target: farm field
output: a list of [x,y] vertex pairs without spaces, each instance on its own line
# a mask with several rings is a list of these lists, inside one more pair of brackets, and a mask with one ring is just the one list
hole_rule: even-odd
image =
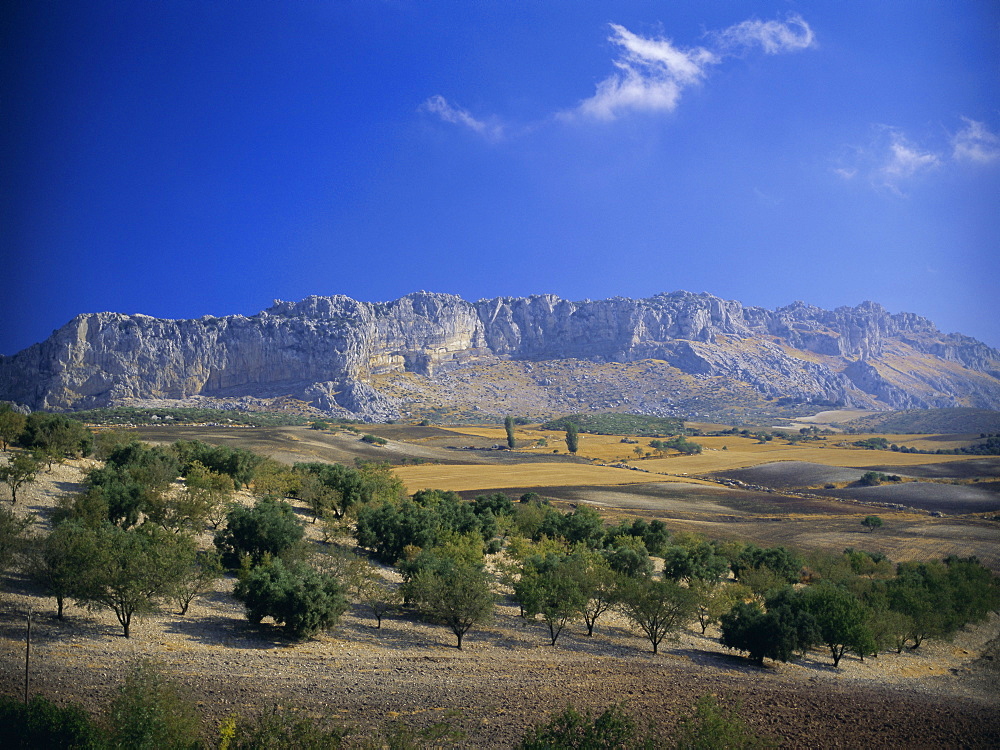
[[[457,651],[447,629],[402,615],[390,615],[377,630],[366,608],[355,603],[337,628],[298,645],[281,638],[270,625],[252,626],[231,594],[232,576],[183,616],[167,611],[142,618],[127,641],[111,613],[71,607],[63,623],[52,617],[52,601],[41,599],[26,579],[10,576],[0,614],[0,688],[8,693],[23,674],[23,612],[28,605],[36,610],[33,686],[56,699],[71,698],[96,706],[110,698],[131,660],[145,654],[163,663],[215,722],[231,712],[250,712],[292,698],[299,710],[362,725],[395,720],[419,729],[444,719],[465,733],[460,747],[509,748],[530,724],[568,704],[599,711],[624,699],[636,711],[668,727],[705,692],[739,700],[750,723],[785,747],[843,747],[842,736],[829,730],[828,707],[836,704],[838,726],[849,722],[859,746],[996,746],[1000,739],[995,683],[999,617],[960,633],[954,642],[929,642],[918,651],[869,659],[846,658],[837,671],[820,649],[798,662],[757,668],[721,648],[714,625],[705,635],[689,627],[653,658],[640,634],[622,617],[611,615],[590,638],[572,624],[555,648],[548,645],[544,623],[520,619],[516,605],[502,599],[491,622],[469,632],[465,650]],[[692,532],[708,538],[838,553],[848,547],[881,553],[896,561],[972,556],[1000,572],[1000,522],[991,519],[999,509],[1000,458],[920,455],[842,447],[762,443],[747,437],[693,438],[707,447],[699,456],[635,459],[634,448],[649,443],[622,443],[623,436],[581,435],[581,456],[568,456],[559,433],[518,429],[518,441],[545,436],[549,446],[510,451],[493,447],[506,441],[503,429],[370,425],[351,431],[319,431],[302,428],[145,427],[135,433],[144,440],[163,443],[195,439],[250,449],[286,463],[377,461],[391,464],[410,492],[425,488],[453,489],[467,498],[498,490],[513,498],[534,491],[563,511],[583,503],[597,508],[607,521],[661,519],[672,532]],[[43,472],[18,506],[43,518],[60,496],[79,489],[87,460]],[[902,475],[906,481],[871,487],[854,486],[869,467]],[[388,439],[384,448],[361,442],[362,430]],[[884,526],[872,534],[860,522],[876,512]],[[308,537],[319,545],[322,524],[307,524]],[[305,505],[294,500],[299,517],[310,520]],[[605,465],[626,459],[631,469]]]
[[[518,486],[549,487],[587,485],[593,486],[612,485],[622,485],[647,481],[645,474],[621,468],[571,463],[541,463],[509,464],[489,466],[445,465],[404,466],[394,470],[411,492],[427,488],[460,491],[493,489]],[[663,477],[664,481],[683,481],[675,477]]]
[[[70,698],[90,706],[106,705],[135,658],[152,657],[174,677],[214,724],[232,713],[250,713],[289,702],[306,715],[331,717],[364,730],[396,721],[417,729],[445,720],[464,734],[455,747],[510,748],[531,724],[569,704],[598,712],[624,700],[632,711],[669,728],[706,692],[738,702],[751,725],[783,747],[843,748],[840,735],[830,732],[828,711],[835,704],[838,724],[851,723],[858,746],[877,747],[890,740],[898,747],[990,747],[1000,740],[993,661],[979,656],[992,650],[1000,619],[960,632],[953,642],[929,641],[920,649],[863,661],[850,656],[834,671],[824,650],[817,648],[800,661],[756,667],[721,648],[714,625],[703,635],[694,627],[683,630],[654,657],[640,633],[622,617],[611,612],[588,638],[579,623],[571,623],[556,648],[549,645],[545,624],[519,618],[517,606],[502,600],[492,621],[469,632],[464,650],[458,652],[447,628],[393,614],[376,630],[368,610],[353,605],[336,628],[301,644],[285,640],[269,625],[251,625],[230,593],[234,578],[223,579],[215,593],[195,601],[185,617],[168,610],[138,619],[131,639],[124,639],[112,613],[70,606],[65,621],[55,620],[53,600],[38,597],[25,579],[9,577],[0,618],[0,689],[8,694],[23,681],[23,611],[34,608],[31,686],[57,702]],[[886,553],[895,559],[974,553],[997,541],[991,526],[903,513],[888,515],[885,535],[861,532],[857,515],[830,500],[801,501],[765,493],[743,493],[706,484],[656,483],[546,488],[556,503],[587,502],[602,508],[610,516],[667,517],[672,530],[697,531],[716,538],[753,538],[765,544],[792,544],[803,549],[857,547]],[[87,460],[56,467],[31,488],[21,506],[43,516],[62,493],[78,489]],[[719,498],[745,497],[745,513],[736,515]],[[623,507],[644,497],[650,508]],[[318,538],[318,528],[309,524],[310,538]],[[781,520],[766,514],[784,508]]]

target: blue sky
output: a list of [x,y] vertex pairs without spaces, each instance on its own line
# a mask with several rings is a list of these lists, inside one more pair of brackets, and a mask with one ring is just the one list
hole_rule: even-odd
[[0,299],[0,353],[10,354],[43,339],[78,313],[108,310],[175,318],[254,313],[281,299],[333,293],[376,302],[422,289],[482,297],[552,293],[568,298],[640,297],[683,288],[771,308],[802,300],[828,309],[873,300],[1000,346],[1000,95],[1000,6],[995,2],[796,2],[315,0],[196,0],[45,3],[15,0],[3,26],[0,155],[0,250],[7,283]]

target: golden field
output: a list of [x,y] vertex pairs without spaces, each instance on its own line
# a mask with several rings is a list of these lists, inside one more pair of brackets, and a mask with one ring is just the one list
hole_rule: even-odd
[[428,488],[458,491],[486,490],[513,487],[551,487],[620,485],[654,481],[679,481],[673,477],[655,476],[620,468],[568,463],[527,463],[504,465],[426,465],[397,467],[395,472],[405,484],[409,493]]
[[[829,436],[823,441],[810,441],[791,446],[779,437],[762,444],[753,438],[732,435],[715,437],[697,436],[689,439],[703,446],[704,453],[693,456],[670,455],[666,457],[637,459],[635,449],[640,448],[646,453],[655,453],[649,446],[651,438],[627,438],[638,442],[622,443],[623,436],[580,434],[578,456],[602,462],[625,461],[652,472],[675,474],[700,474],[748,467],[776,461],[800,461],[841,467],[908,466],[967,460],[974,456],[914,454],[856,448],[849,443],[873,437],[885,437],[889,442],[925,450],[932,450],[969,445],[977,436],[897,435],[845,435]],[[517,452],[536,454],[567,453],[563,433],[529,428],[516,428]],[[507,436],[502,428],[464,427],[451,429],[456,433],[486,438],[504,445]],[[532,446],[539,439],[547,440],[545,448]]]

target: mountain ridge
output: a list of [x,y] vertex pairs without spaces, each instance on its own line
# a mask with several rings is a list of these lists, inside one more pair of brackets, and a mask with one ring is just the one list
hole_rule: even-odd
[[[451,294],[416,292],[388,302],[364,303],[343,295],[311,296],[295,302],[280,301],[257,314],[173,320],[109,312],[78,315],[46,339],[12,356],[0,357],[0,397],[36,408],[70,410],[121,403],[129,399],[205,396],[222,398],[295,396],[326,412],[373,420],[392,419],[428,406],[380,391],[375,385],[382,376],[405,374],[432,381],[464,367],[510,362],[664,363],[657,376],[665,388],[673,377],[681,387],[692,378],[727,380],[763,398],[874,409],[953,407],[1000,408],[1000,352],[966,335],[941,333],[930,320],[911,313],[890,313],[873,301],[828,311],[799,301],[772,311],[703,293],[678,291],[641,299],[620,297],[573,302],[551,295],[491,298],[470,302]],[[678,405],[632,393],[645,412],[676,416]],[[565,385],[552,382],[537,387],[557,390]]]

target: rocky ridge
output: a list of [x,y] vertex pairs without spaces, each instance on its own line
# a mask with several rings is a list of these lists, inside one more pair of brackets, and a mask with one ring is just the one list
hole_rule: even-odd
[[[761,398],[877,409],[963,406],[1000,409],[1000,352],[960,334],[943,334],[928,320],[909,313],[891,314],[872,301],[828,311],[799,302],[773,311],[701,293],[676,292],[639,300],[624,298],[574,302],[547,295],[468,302],[454,295],[419,292],[390,302],[366,303],[343,296],[313,296],[297,302],[278,302],[258,315],[169,320],[107,312],[79,315],[42,342],[0,361],[0,398],[43,409],[72,410],[152,398],[181,399],[197,396],[219,399],[296,397],[332,414],[378,421],[420,410],[424,385],[411,389],[410,395],[391,395],[378,388],[387,376],[411,375],[427,385],[468,367],[490,368],[509,361],[524,364],[574,360],[594,366],[651,362],[660,367],[657,388],[688,384],[693,379],[714,379]],[[603,399],[623,409],[639,402],[646,413],[677,414],[678,403],[659,394],[645,399],[642,383],[630,383],[629,397]],[[548,394],[572,385],[550,378],[533,380],[532,387]]]

